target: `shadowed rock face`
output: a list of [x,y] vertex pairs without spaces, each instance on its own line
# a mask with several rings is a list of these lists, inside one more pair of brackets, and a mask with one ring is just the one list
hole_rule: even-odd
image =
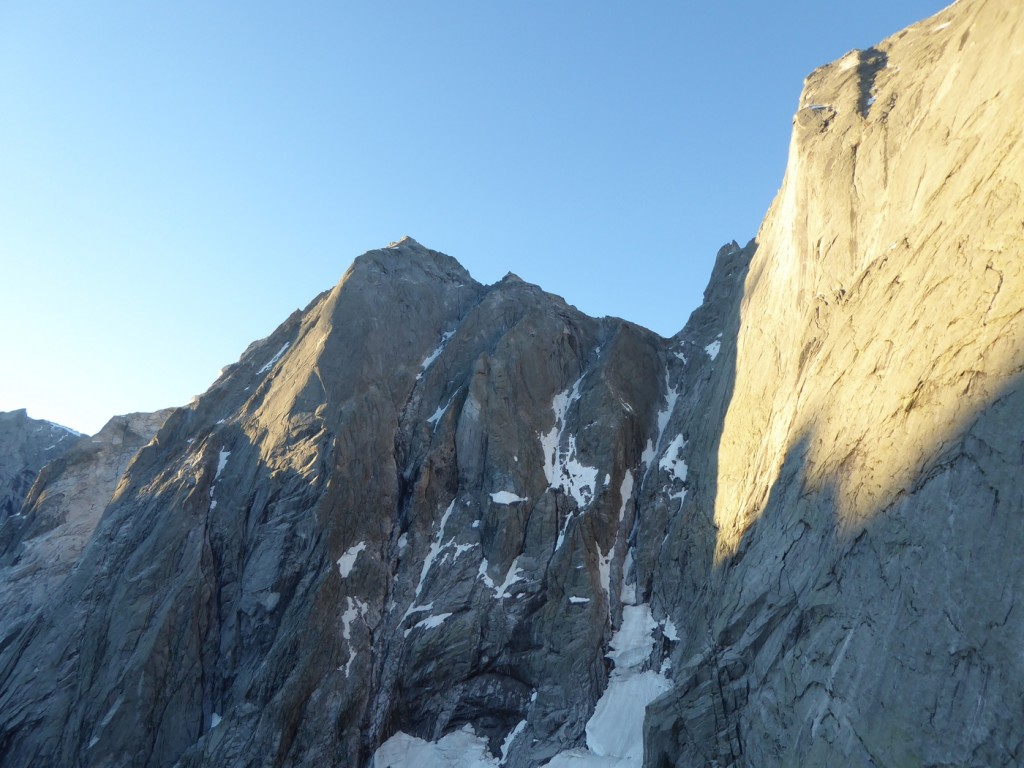
[[152,413],[138,413],[114,417],[95,436],[78,438],[73,445],[39,471],[27,495],[20,514],[7,518],[0,527],[0,583],[0,646],[4,646],[25,624],[35,611],[49,599],[73,567],[92,534],[122,475],[137,451],[151,439],[171,410]]
[[44,465],[60,456],[74,445],[82,436],[74,431],[51,422],[29,418],[25,410],[0,413],[0,523],[10,516],[19,514],[27,494],[38,473]]
[[[6,555],[9,569],[31,555],[74,565],[45,572],[46,593],[6,629],[0,656],[0,765],[145,766],[365,766],[512,766],[994,765],[1021,762],[1024,620],[1016,601],[1022,585],[1022,323],[1020,111],[1024,48],[1020,10],[1005,3],[963,0],[937,17],[810,75],[797,117],[787,178],[755,242],[722,248],[702,305],[678,336],[666,340],[620,319],[593,319],[512,275],[483,287],[452,259],[408,239],[358,258],[340,283],[244,352],[203,396],[165,421],[126,466],[104,511],[80,517],[75,460],[40,475]],[[71,544],[40,548],[77,519],[91,521]]]

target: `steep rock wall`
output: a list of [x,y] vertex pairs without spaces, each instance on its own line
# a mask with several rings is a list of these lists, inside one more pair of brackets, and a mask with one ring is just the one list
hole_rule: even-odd
[[1024,759],[1020,689],[1024,614],[1020,610],[1024,493],[1021,481],[1024,349],[1024,214],[1021,110],[1024,100],[1024,12],[1019,4],[985,0],[965,0],[867,51],[854,52],[809,76],[796,114],[787,176],[758,236],[758,249],[746,281],[736,353],[735,385],[717,451],[719,474],[713,512],[717,533],[706,640],[649,719],[649,764],[686,766],[716,759],[720,765],[1009,765]]

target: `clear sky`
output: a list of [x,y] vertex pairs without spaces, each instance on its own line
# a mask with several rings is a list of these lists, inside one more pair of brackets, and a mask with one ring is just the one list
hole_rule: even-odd
[[619,315],[671,336],[698,304],[719,246],[752,238],[783,177],[791,123],[805,74],[852,49],[866,47],[946,6],[949,0],[646,2],[504,0],[385,2],[67,2],[0,0],[0,411],[26,407],[31,413],[93,434],[112,414],[184,404],[246,347],[339,278],[355,256],[407,234],[460,260],[481,282],[492,283],[511,270],[594,315]]

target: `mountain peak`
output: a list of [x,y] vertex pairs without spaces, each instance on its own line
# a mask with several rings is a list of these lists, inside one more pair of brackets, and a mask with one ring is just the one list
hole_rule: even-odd
[[407,235],[404,235],[396,241],[390,242],[386,247],[389,249],[396,249],[405,247],[418,248],[422,249],[425,247],[413,238]]

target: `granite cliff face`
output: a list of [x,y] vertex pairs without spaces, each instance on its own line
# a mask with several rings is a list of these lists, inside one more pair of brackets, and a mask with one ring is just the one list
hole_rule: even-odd
[[993,0],[962,0],[939,15],[810,75],[796,116],[787,178],[755,241],[721,249],[703,304],[678,336],[666,340],[623,320],[591,318],[511,274],[493,286],[479,285],[454,260],[408,239],[358,258],[340,283],[247,350],[194,404],[136,426],[102,504],[71,453],[38,476],[18,527],[5,539],[4,581],[27,595],[37,578],[10,575],[19,562],[46,562],[35,594],[0,606],[0,766],[510,766],[1010,765],[1024,761],[1024,620],[1019,607],[1024,508],[1022,199],[1023,9]]

